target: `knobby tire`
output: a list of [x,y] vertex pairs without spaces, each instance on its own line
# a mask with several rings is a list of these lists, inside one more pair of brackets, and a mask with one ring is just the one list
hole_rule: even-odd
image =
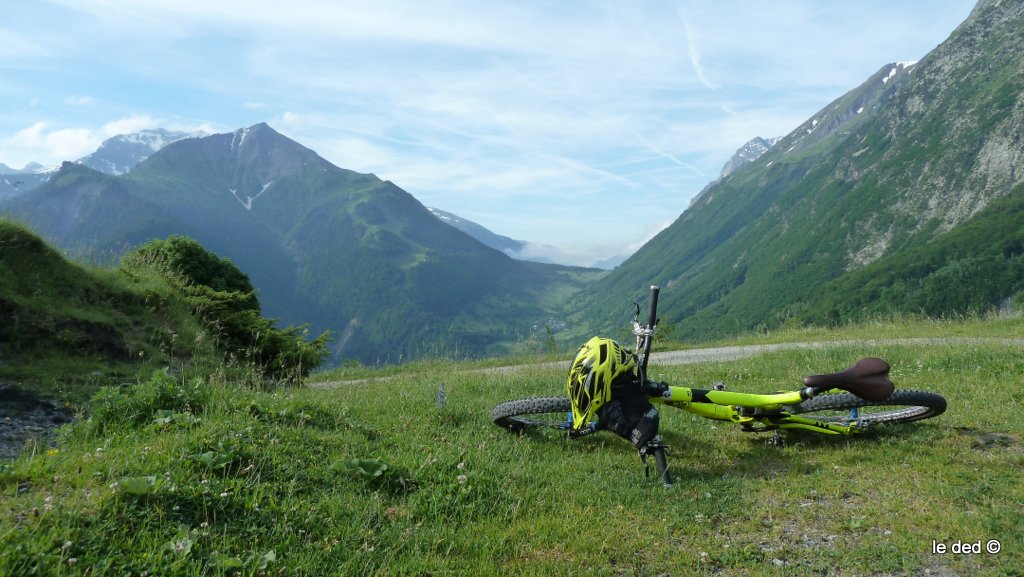
[[494,423],[512,431],[521,431],[525,429],[543,427],[561,429],[566,428],[567,416],[571,410],[571,403],[569,397],[541,397],[512,400],[501,403],[492,410],[491,418]]
[[858,408],[860,420],[865,424],[882,423],[905,423],[934,417],[943,413],[946,408],[946,401],[942,396],[932,393],[914,390],[897,390],[887,399],[880,401],[865,400],[850,393],[828,394],[812,398],[790,407],[790,413],[805,415],[825,422],[842,422],[850,420],[849,410]]

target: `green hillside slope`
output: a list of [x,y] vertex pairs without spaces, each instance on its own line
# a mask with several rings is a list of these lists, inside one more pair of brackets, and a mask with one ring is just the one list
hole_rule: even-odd
[[854,320],[866,314],[911,311],[936,316],[952,312],[985,312],[1001,301],[1005,307],[1020,307],[1024,287],[1024,187],[1019,185],[1009,197],[994,201],[974,218],[933,241],[886,257],[824,285],[816,294],[804,316],[808,320],[827,319],[831,321]]
[[5,218],[0,218],[0,389],[11,385],[30,395],[80,404],[102,385],[134,380],[139,371],[147,374],[155,368],[210,372],[215,366],[237,371],[258,383],[265,376],[278,380],[299,380],[318,366],[326,352],[322,337],[306,343],[297,328],[276,329],[264,316],[247,277],[229,261],[213,254],[191,240],[181,237],[151,242],[128,254],[117,269],[87,269],[67,260],[32,231]]
[[189,307],[158,277],[149,277],[137,283],[112,271],[89,271],[65,259],[30,230],[0,217],[0,382],[18,385],[41,396],[76,401],[86,400],[98,386],[122,379],[131,379],[142,364],[168,364],[173,356],[186,358],[205,350],[196,342],[202,327],[192,316]]
[[[914,66],[888,65],[860,87],[830,104],[754,162],[708,188],[682,216],[594,288],[587,303],[605,325],[614,325],[622,301],[639,296],[647,284],[661,284],[663,317],[675,325],[678,337],[699,340],[777,324],[792,318],[822,322],[835,321],[832,306],[819,301],[828,282],[828,296],[845,317],[855,310],[892,309],[943,315],[981,306],[980,301],[950,298],[923,306],[914,298],[894,299],[866,307],[851,303],[872,303],[874,298],[863,282],[840,280],[882,259],[942,261],[946,245],[940,239],[982,215],[981,211],[993,201],[1007,196],[1024,181],[1019,165],[1024,157],[1020,128],[1024,123],[1024,4],[982,2],[969,19],[945,42]],[[958,233],[956,243],[980,259],[1003,250],[983,233],[987,225],[979,224]],[[982,290],[986,306],[993,306],[1023,289],[1019,276],[999,282],[1000,294]],[[928,283],[929,269],[918,267],[901,274],[904,283]],[[969,269],[971,287],[988,282]],[[1015,258],[1011,248],[1005,258]]]
[[434,354],[476,355],[510,350],[530,338],[533,325],[557,314],[565,300],[601,272],[515,261],[439,220],[412,196],[389,181],[335,167],[310,150],[261,124],[237,132],[175,142],[154,154],[124,177],[112,177],[67,164],[52,181],[0,207],[38,228],[62,248],[105,252],[172,234],[185,234],[214,252],[228,257],[251,278],[267,314],[286,324],[311,324],[314,332],[333,331],[335,360],[356,359],[369,363],[392,362]]

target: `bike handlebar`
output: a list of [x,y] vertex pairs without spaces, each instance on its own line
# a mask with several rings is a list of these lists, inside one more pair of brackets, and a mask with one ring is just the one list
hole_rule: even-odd
[[[637,344],[638,348],[637,352],[640,358],[639,373],[641,385],[645,385],[648,360],[653,338],[653,331],[657,323],[657,307],[660,288],[656,285],[652,285],[647,320],[645,325],[636,327],[638,338]],[[637,306],[637,312],[639,312],[639,306]]]
[[657,323],[657,306],[660,287],[653,285],[651,287],[651,297],[649,307],[647,322],[648,328],[653,328]]

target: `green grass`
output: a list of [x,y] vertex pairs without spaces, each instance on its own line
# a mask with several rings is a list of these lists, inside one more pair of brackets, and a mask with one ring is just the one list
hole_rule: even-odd
[[140,366],[166,364],[173,358],[196,358],[209,355],[210,345],[202,342],[202,328],[192,315],[188,306],[158,274],[146,270],[90,269],[70,261],[28,229],[5,218],[0,218],[0,383],[17,385],[22,390],[44,398],[75,404],[84,403],[103,383],[132,381]]
[[[932,389],[949,399],[949,411],[936,419],[852,439],[792,434],[783,449],[766,446],[764,438],[665,407],[661,424],[676,485],[667,489],[646,478],[633,448],[607,432],[569,442],[554,434],[511,435],[489,423],[490,408],[509,398],[562,394],[564,372],[524,365],[518,371],[495,373],[453,362],[422,363],[388,371],[387,377],[326,390],[296,389],[260,392],[187,376],[179,382],[159,375],[130,389],[105,393],[92,402],[92,418],[67,428],[56,447],[36,446],[0,467],[0,575],[923,575],[1020,575],[1024,561],[1024,490],[1018,478],[1024,462],[1024,416],[1017,410],[1024,356],[1021,347],[987,343],[953,343],[946,345],[852,345],[783,351],[732,362],[652,367],[659,378],[700,387],[722,379],[733,390],[760,392],[794,388],[804,374],[842,369],[860,356],[879,355],[893,363],[893,380],[902,388]],[[932,554],[932,543],[1000,539],[1003,551],[996,555]],[[447,404],[436,406],[439,383],[445,383]],[[855,338],[841,332],[833,340]]]

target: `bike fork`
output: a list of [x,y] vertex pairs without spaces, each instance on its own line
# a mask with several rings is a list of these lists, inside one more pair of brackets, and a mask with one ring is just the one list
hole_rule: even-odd
[[639,449],[640,456],[645,468],[645,478],[650,478],[650,468],[646,457],[653,453],[663,487],[668,487],[672,486],[672,482],[670,474],[667,468],[666,449],[667,445],[662,442],[660,435],[656,435],[652,440]]

